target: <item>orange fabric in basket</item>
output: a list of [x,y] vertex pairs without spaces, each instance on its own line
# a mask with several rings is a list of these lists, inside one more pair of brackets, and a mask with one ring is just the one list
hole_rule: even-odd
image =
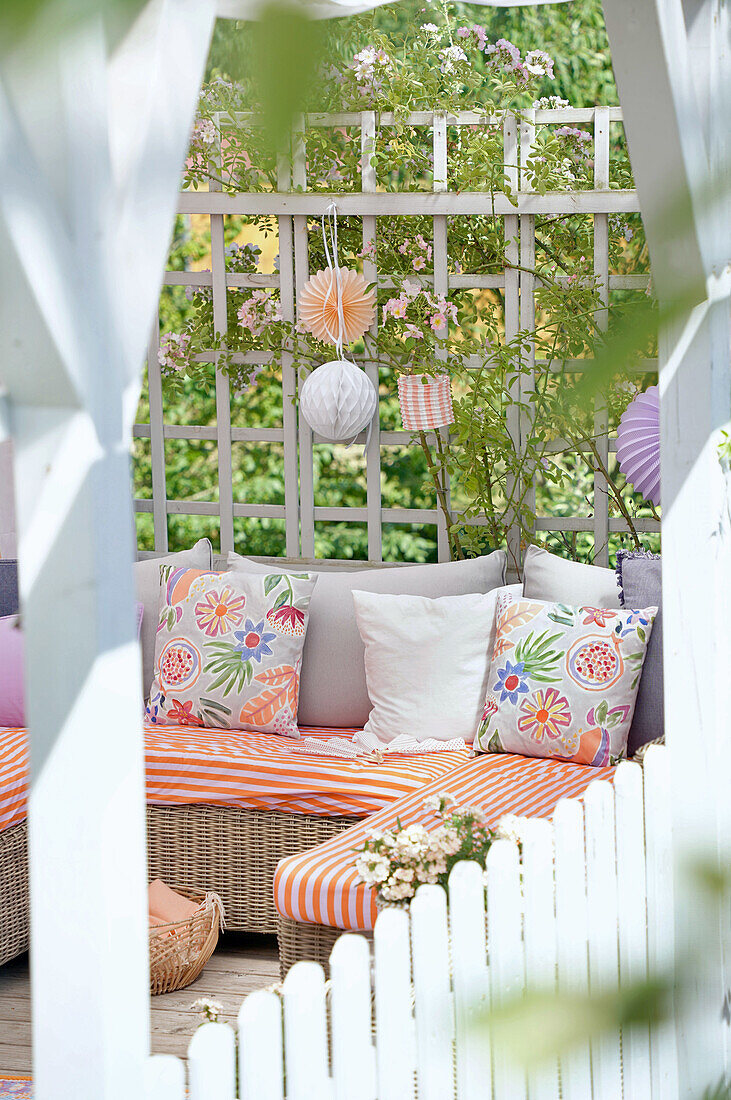
[[319,846],[280,861],[274,876],[274,901],[280,914],[301,923],[312,923],[353,930],[369,930],[375,921],[375,891],[357,881],[354,850],[362,845],[369,833],[397,828],[397,818],[403,828],[416,822],[435,829],[440,822],[423,804],[430,794],[450,793],[461,807],[480,806],[486,815],[488,825],[494,828],[507,813],[536,817],[550,817],[561,797],[580,797],[594,779],[613,779],[615,771],[613,767],[593,767],[553,760],[524,757],[510,754],[486,754],[470,759],[418,791],[404,796],[364,822],[360,822]]
[[[309,755],[297,751],[298,741],[277,735],[179,726],[156,727],[145,721],[144,728],[148,804],[204,804],[331,816],[366,816],[443,775],[467,758],[467,750],[456,750],[417,755],[390,754],[382,763]],[[26,730],[0,728],[0,831],[25,819],[28,784],[28,747]],[[303,734],[320,738],[352,736],[353,730],[302,729]]]
[[198,908],[197,904],[184,897],[169,887],[161,879],[156,879],[149,883],[148,892],[148,906],[151,919],[156,919],[161,923],[175,923],[189,920]]

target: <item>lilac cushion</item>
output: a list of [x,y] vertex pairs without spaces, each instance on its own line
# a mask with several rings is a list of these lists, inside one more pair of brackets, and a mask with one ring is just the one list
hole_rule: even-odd
[[23,639],[16,615],[0,618],[0,726],[15,727],[24,727],[23,654]]
[[0,617],[17,614],[19,610],[18,576],[17,561],[10,559],[0,559]]
[[[25,725],[24,709],[23,637],[17,614],[0,617],[0,727],[21,727]],[[137,637],[139,641],[144,609],[144,604],[137,602],[136,609]]]
[[633,719],[628,740],[628,752],[630,756],[641,746],[664,735],[663,659],[661,557],[642,551],[619,550],[617,554],[617,575],[620,588],[620,599],[623,607],[638,608],[653,605],[659,608],[648,645],[639,687]]

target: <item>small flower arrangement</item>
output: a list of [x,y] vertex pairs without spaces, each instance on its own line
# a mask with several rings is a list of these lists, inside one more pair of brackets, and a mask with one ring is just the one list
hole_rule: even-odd
[[474,860],[483,865],[490,847],[497,834],[486,826],[482,810],[474,807],[456,810],[453,796],[446,794],[430,796],[423,805],[442,822],[431,831],[419,823],[395,830],[371,833],[357,853],[355,866],[361,881],[377,889],[377,899],[384,904],[405,904],[413,898],[418,887],[423,884],[436,883],[446,887],[451,868],[460,860]]
[[201,1017],[203,1023],[219,1022],[224,1010],[224,1006],[220,1003],[210,998],[202,997],[192,1002],[190,1006],[191,1010],[196,1010]]

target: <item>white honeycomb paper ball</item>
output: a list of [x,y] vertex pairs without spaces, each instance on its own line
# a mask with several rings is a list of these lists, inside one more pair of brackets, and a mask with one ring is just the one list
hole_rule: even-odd
[[312,430],[329,442],[342,442],[354,439],[371,421],[377,409],[378,397],[375,387],[363,370],[347,360],[334,360],[322,364],[308,376],[300,391],[299,404],[301,414]]

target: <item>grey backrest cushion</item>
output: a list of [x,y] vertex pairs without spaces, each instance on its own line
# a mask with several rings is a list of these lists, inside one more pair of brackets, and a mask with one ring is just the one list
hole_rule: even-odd
[[664,735],[662,588],[660,556],[654,555],[641,551],[620,550],[617,555],[617,575],[621,588],[622,607],[637,609],[655,605],[659,608],[649,640],[628,741],[628,752],[631,756],[639,747]]
[[140,637],[142,651],[143,683],[144,700],[147,700],[152,682],[156,636],[159,618],[160,565],[165,564],[172,564],[179,567],[207,570],[212,568],[212,547],[209,539],[205,538],[198,541],[191,549],[166,556],[147,559],[134,564],[137,599],[144,605]]
[[[487,592],[505,584],[506,555],[504,551],[497,551],[489,555],[465,561],[404,567],[369,568],[352,572],[319,571],[304,567],[302,571],[317,574],[318,580],[313,593],[303,655],[298,716],[299,725],[337,728],[363,728],[371,710],[365,679],[365,651],[356,622],[352,590],[393,594],[420,595],[429,598]],[[244,572],[276,573],[276,566],[261,564],[230,552],[228,561],[231,568]],[[296,567],[289,563],[283,571],[296,572]]]
[[[562,558],[536,546],[530,546],[526,552],[523,575],[524,593],[526,598],[549,600],[565,603],[572,606],[589,606],[599,608],[619,608],[621,604],[615,572],[611,569],[577,562]],[[650,601],[637,607],[648,606],[655,601]]]
[[0,617],[18,614],[19,608],[18,568],[16,559],[0,559]]

